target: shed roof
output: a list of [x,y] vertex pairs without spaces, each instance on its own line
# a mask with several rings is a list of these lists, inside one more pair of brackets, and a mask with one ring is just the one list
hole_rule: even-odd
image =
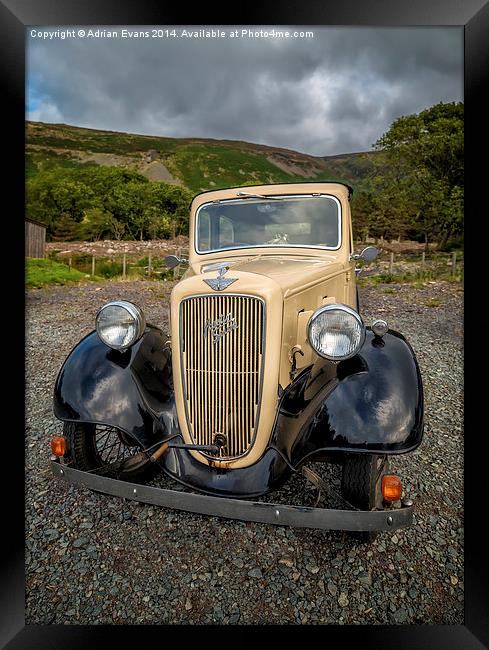
[[47,228],[47,225],[41,222],[26,216],[25,219],[25,221],[27,221],[36,225],[41,226],[44,228]]

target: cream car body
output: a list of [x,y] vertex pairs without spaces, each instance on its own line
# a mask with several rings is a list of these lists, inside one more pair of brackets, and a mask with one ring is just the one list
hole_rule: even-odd
[[[351,188],[337,181],[248,186],[204,192],[193,199],[190,212],[190,243],[188,260],[168,257],[168,264],[188,264],[183,276],[171,292],[170,333],[147,321],[138,306],[120,299],[100,307],[96,316],[96,329],[79,342],[65,360],[57,378],[54,393],[54,414],[64,422],[64,433],[53,448],[65,463],[53,462],[54,475],[112,494],[207,514],[298,526],[370,531],[408,525],[412,519],[412,502],[405,499],[396,511],[385,509],[384,501],[401,500],[400,479],[387,474],[388,457],[416,449],[423,437],[423,386],[415,355],[406,339],[380,319],[368,327],[359,313],[350,205]],[[304,508],[243,501],[278,489],[299,469],[319,487],[320,479],[307,467],[309,463],[333,462],[342,465],[341,497],[357,510]],[[125,483],[154,467],[187,487],[203,493],[199,495]],[[363,250],[363,259],[370,262],[375,251]]]
[[[337,249],[329,250],[319,246],[296,246],[276,245],[249,247],[237,246],[207,253],[198,251],[196,236],[190,236],[189,267],[182,281],[177,284],[171,296],[172,345],[180,349],[180,304],[187,297],[215,294],[203,280],[217,275],[217,270],[205,270],[214,265],[225,263],[229,270],[225,276],[237,279],[221,295],[231,294],[251,295],[264,300],[266,315],[265,336],[266,352],[262,361],[264,365],[257,431],[249,433],[255,444],[238,458],[218,460],[195,451],[191,452],[199,461],[219,467],[245,467],[257,461],[263,453],[268,441],[276,413],[280,387],[284,390],[291,381],[292,350],[298,346],[300,351],[295,356],[295,367],[300,369],[310,365],[316,356],[307,339],[307,323],[315,310],[324,304],[341,303],[357,309],[357,299],[355,283],[355,263],[351,258],[353,247],[349,197],[349,188],[343,184],[331,183],[252,186],[207,192],[199,195],[192,202],[190,216],[190,233],[197,234],[196,217],[201,207],[212,202],[234,200],[245,202],[253,198],[239,197],[238,192],[268,196],[295,197],[332,197],[337,201],[340,223],[340,240]],[[185,398],[181,355],[173,354],[173,373],[178,417],[184,438],[188,443],[195,442],[188,425],[189,413]],[[204,332],[196,330],[191,333],[197,339],[203,339]]]

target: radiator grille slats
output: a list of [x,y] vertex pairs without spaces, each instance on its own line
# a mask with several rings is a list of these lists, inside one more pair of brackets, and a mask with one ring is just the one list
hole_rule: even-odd
[[213,444],[215,433],[225,434],[228,446],[221,449],[219,458],[235,458],[246,453],[253,443],[258,421],[261,394],[265,314],[264,302],[257,297],[228,294],[196,296],[182,300],[180,311],[181,359],[184,398],[188,427],[193,441],[198,444]]

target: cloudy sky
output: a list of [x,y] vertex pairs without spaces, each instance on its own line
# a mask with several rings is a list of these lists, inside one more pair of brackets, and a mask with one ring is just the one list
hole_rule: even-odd
[[[226,38],[122,38],[122,27],[98,27],[117,32],[117,38],[61,37],[55,35],[61,27],[27,29],[27,119],[118,131],[176,137],[203,137],[242,140],[287,148],[315,155],[326,155],[369,150],[396,117],[420,111],[438,102],[461,101],[463,97],[463,32],[461,27],[380,28],[360,27],[275,27],[281,30],[312,30],[313,38],[241,37],[241,27],[220,27],[226,34]],[[150,31],[155,27],[132,27],[127,30]],[[52,38],[40,38],[40,31],[55,33]],[[229,36],[236,28],[240,32],[238,39]]]

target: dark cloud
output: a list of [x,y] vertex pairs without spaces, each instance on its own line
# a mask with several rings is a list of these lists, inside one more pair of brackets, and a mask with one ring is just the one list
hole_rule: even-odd
[[302,28],[314,30],[313,39],[120,39],[80,39],[50,40],[28,39],[28,84],[31,100],[27,117],[40,121],[61,122],[96,128],[178,137],[206,137],[244,140],[284,147],[319,155],[368,150],[397,117],[422,110],[440,101],[461,101],[463,91],[463,31],[459,27],[381,28]]

